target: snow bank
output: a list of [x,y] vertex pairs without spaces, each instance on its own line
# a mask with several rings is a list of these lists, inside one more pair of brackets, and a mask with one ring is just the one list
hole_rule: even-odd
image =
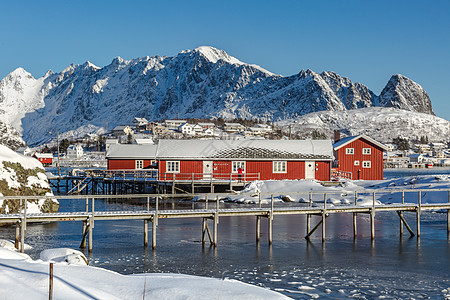
[[[19,154],[13,151],[6,146],[0,145],[0,196],[53,196],[49,183],[42,165],[37,159]],[[28,212],[53,212],[57,210],[58,206],[58,202],[53,199],[43,199],[39,200],[28,200]],[[0,199],[0,213],[17,213],[21,209],[16,200],[10,200]]]
[[40,259],[44,261],[59,262],[65,262],[69,264],[84,265],[88,265],[87,259],[83,253],[77,250],[72,249],[68,248],[58,248],[54,249],[49,249],[45,250],[40,253]]
[[[285,296],[276,292],[234,280],[209,278],[179,274],[156,274],[122,275],[118,273],[100,268],[77,265],[70,265],[62,263],[54,263],[54,288],[53,299],[144,299],[273,299],[290,299]],[[0,248],[0,294],[7,299],[44,299],[48,297],[49,263],[41,260],[34,261],[14,251],[4,248]],[[67,249],[51,249],[40,255],[50,259],[62,253],[68,253]]]

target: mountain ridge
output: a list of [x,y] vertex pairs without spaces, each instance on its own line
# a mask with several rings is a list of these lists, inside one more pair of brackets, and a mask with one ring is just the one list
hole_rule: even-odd
[[23,69],[12,72],[0,81],[0,121],[10,124],[23,134],[25,141],[32,145],[44,142],[48,132],[57,130],[63,132],[89,125],[104,127],[107,122],[109,129],[116,125],[130,123],[134,117],[144,117],[151,119],[186,117],[259,118],[269,120],[278,120],[302,116],[309,113],[326,110],[336,111],[378,106],[394,107],[433,114],[430,98],[421,86],[406,77],[393,75],[379,97],[363,84],[352,81],[331,71],[317,73],[309,69],[290,76],[276,75],[258,66],[244,63],[221,50],[206,45],[192,50],[185,50],[172,57],[164,56],[149,56],[126,60],[120,57],[114,58],[110,64],[101,68],[87,61],[80,65],[71,64],[59,73],[47,72],[43,77],[36,79]]

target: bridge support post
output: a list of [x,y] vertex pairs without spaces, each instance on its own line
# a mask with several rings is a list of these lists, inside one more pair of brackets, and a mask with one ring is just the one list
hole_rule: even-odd
[[273,216],[274,202],[274,198],[272,193],[271,198],[271,209],[268,216],[268,239],[269,245],[271,245],[273,240]]
[[92,252],[93,244],[93,219],[91,216],[89,219],[89,230],[88,247],[88,252]]
[[144,247],[147,247],[148,245],[148,221],[149,223],[148,219],[145,219],[144,222]]
[[15,231],[15,248],[18,249],[19,249],[20,235],[20,222],[16,222]]
[[326,204],[327,200],[326,193],[324,193],[324,208],[322,212],[322,242],[325,242],[326,234],[326,221],[325,223],[326,215]]
[[204,245],[206,241],[205,237],[206,233],[206,221],[207,219],[203,217],[202,220],[202,244]]
[[260,240],[260,233],[261,225],[260,227],[261,221],[261,216],[256,216],[256,242],[259,242]]
[[152,249],[156,249],[156,233],[157,225],[156,227],[157,223],[156,218],[158,216],[154,215],[152,219]]
[[371,239],[373,240],[375,237],[375,201],[376,199],[375,192],[373,192],[373,199],[372,208],[370,212],[370,216],[371,232]]
[[85,247],[86,249],[86,240],[87,230],[88,224],[87,226],[87,221],[83,221],[82,234],[82,240],[80,246],[80,248],[84,249]]
[[421,209],[421,197],[422,195],[420,190],[418,193],[418,207],[416,209],[416,214],[417,232],[417,238],[419,238],[421,233],[420,223]]
[[[447,209],[447,239],[450,239],[450,209]],[[448,191],[448,201],[450,204],[450,191]]]

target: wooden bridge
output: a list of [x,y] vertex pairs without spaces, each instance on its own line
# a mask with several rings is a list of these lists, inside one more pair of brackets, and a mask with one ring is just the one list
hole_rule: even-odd
[[[371,190],[354,192],[354,203],[349,205],[331,205],[327,203],[330,195],[340,195],[343,191],[331,192],[310,192],[288,193],[290,195],[304,195],[308,198],[308,202],[291,205],[274,203],[274,198],[278,195],[261,193],[254,195],[241,194],[241,196],[248,196],[257,199],[253,208],[220,208],[220,199],[234,194],[191,194],[187,195],[171,194],[125,195],[118,196],[112,195],[63,196],[49,197],[61,201],[72,199],[83,201],[83,211],[51,213],[27,213],[27,200],[42,199],[43,197],[5,197],[1,199],[13,199],[20,202],[20,213],[8,214],[0,214],[0,224],[16,224],[15,244],[23,253],[27,223],[44,222],[81,221],[83,225],[80,248],[85,248],[88,236],[88,250],[92,252],[93,244],[93,231],[95,222],[106,220],[143,220],[144,246],[148,245],[149,234],[148,225],[152,221],[152,248],[156,249],[156,236],[159,219],[174,218],[202,218],[202,243],[206,243],[206,234],[211,245],[217,246],[218,242],[217,228],[220,218],[232,216],[256,216],[256,242],[260,240],[261,218],[266,218],[268,226],[268,243],[272,244],[273,221],[275,216],[280,217],[284,215],[305,215],[307,224],[305,238],[309,239],[318,228],[322,227],[322,241],[325,241],[326,219],[331,214],[353,213],[353,235],[357,236],[357,228],[356,215],[361,214],[370,214],[371,239],[375,239],[375,216],[377,212],[394,212],[399,216],[400,224],[399,231],[401,236],[405,226],[410,235],[419,237],[421,233],[420,225],[421,213],[429,211],[442,211],[447,213],[447,237],[450,238],[450,189],[409,189],[407,190]],[[196,196],[205,196],[204,207],[197,209],[160,209],[160,199],[165,198],[193,197]],[[107,210],[100,211],[95,209],[95,203],[110,199],[119,199],[125,202],[135,199],[140,199],[144,201],[141,205],[132,206],[134,210],[123,210],[119,211]],[[401,203],[378,204],[377,197],[387,193],[391,195],[396,194],[401,195]],[[415,232],[404,218],[404,212],[411,212],[416,214]],[[440,198],[438,203],[422,203],[422,197],[425,193],[428,195],[436,193],[434,198]],[[362,205],[357,202],[363,194],[365,198],[371,197],[371,205]],[[318,222],[311,229],[311,220],[313,216],[318,216]],[[265,197],[269,197],[269,204],[265,204],[260,200]],[[212,231],[209,227],[208,220],[212,220]]]

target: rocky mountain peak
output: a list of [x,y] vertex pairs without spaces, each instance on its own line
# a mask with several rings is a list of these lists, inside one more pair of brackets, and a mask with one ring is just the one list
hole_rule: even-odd
[[393,74],[385,87],[382,91],[379,97],[379,104],[380,106],[397,108],[425,113],[434,114],[429,96],[425,91],[422,86],[410,79],[400,74]]

